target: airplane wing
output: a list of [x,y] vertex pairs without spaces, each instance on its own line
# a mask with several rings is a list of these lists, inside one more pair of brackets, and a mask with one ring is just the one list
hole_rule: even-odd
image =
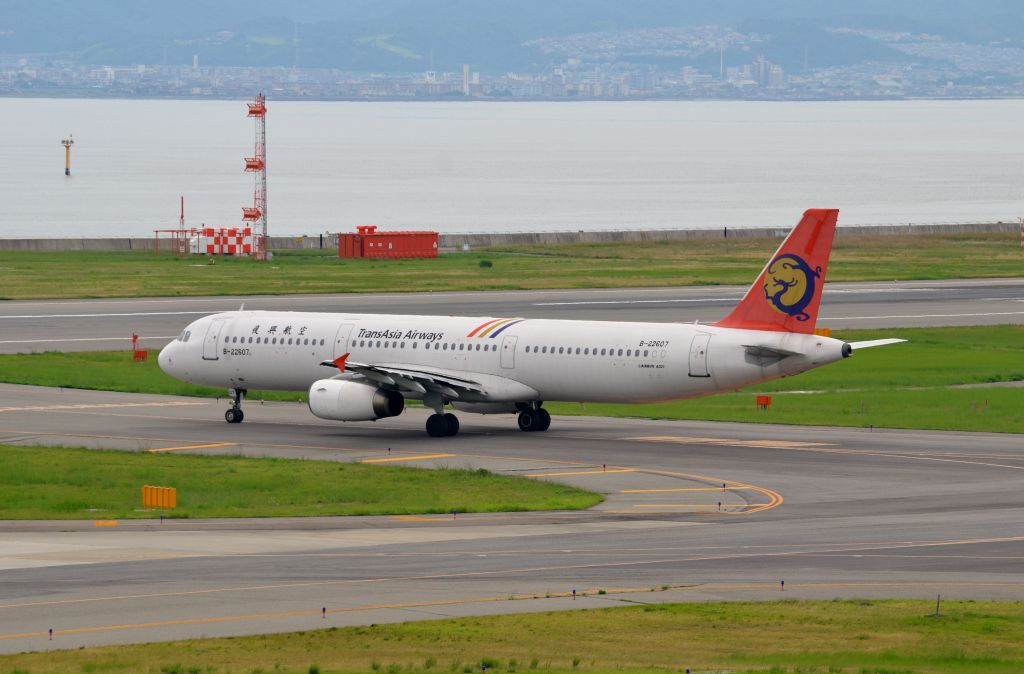
[[351,372],[383,385],[392,386],[398,389],[419,394],[434,391],[453,399],[459,399],[467,393],[486,393],[480,382],[464,378],[442,370],[397,364],[370,364],[347,361],[347,355],[333,361],[323,361],[321,365],[340,369],[342,373]]

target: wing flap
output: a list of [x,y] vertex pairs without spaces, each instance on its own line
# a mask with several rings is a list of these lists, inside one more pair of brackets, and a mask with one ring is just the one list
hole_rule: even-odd
[[484,387],[478,382],[441,371],[398,365],[359,363],[345,360],[341,369],[336,361],[322,361],[321,366],[338,367],[343,372],[353,372],[378,382],[423,394],[428,390],[436,391],[454,399],[460,397],[460,392],[484,393]]

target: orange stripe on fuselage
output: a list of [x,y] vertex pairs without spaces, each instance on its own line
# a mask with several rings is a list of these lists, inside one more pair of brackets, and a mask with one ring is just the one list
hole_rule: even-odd
[[478,332],[484,328],[492,324],[506,319],[497,318],[486,322],[478,326],[472,331],[466,337],[473,337]]
[[504,319],[498,323],[492,325],[478,335],[479,338],[484,338],[488,336],[491,332],[504,326],[514,321],[516,319]]

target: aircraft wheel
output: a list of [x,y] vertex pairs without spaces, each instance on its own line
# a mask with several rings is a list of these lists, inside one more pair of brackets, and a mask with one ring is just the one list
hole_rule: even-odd
[[242,410],[234,408],[229,408],[225,413],[224,417],[226,422],[232,424],[241,422],[243,417]]
[[538,425],[536,429],[538,431],[544,431],[548,430],[551,424],[551,414],[541,407],[536,412],[538,419]]
[[525,410],[520,413],[518,417],[518,425],[520,429],[525,432],[530,432],[538,430],[539,423],[539,419],[536,413],[532,410]]
[[430,437],[443,437],[449,435],[449,425],[444,415],[440,414],[431,414],[426,421],[426,431]]
[[447,426],[447,436],[455,436],[459,430],[460,424],[457,416],[451,413],[447,413],[443,415]]

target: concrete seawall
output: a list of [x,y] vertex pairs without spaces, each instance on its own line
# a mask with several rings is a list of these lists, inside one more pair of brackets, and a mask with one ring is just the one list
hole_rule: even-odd
[[[491,246],[635,242],[668,241],[719,238],[782,238],[789,233],[790,227],[778,228],[733,228],[678,230],[637,230],[479,234],[441,234],[440,239],[440,248],[457,250],[468,244],[472,248]],[[887,236],[892,235],[964,234],[989,233],[1015,233],[1021,231],[1018,223],[970,223],[966,224],[942,224],[863,226],[839,226],[836,236],[865,235]]]
[[[718,238],[780,238],[788,234],[789,228],[722,228],[716,229],[668,230],[575,231],[505,233],[441,234],[439,244],[442,250],[450,251],[490,246],[667,241]],[[155,251],[155,242],[152,237],[144,238],[44,238],[0,239],[0,251],[25,251],[44,252],[67,251]],[[1018,233],[1021,226],[1017,223],[969,223],[965,224],[919,224],[838,227],[838,236],[861,235],[911,235],[1001,233]],[[270,237],[268,248],[274,250],[336,248],[336,236],[322,236]],[[169,241],[161,241],[161,246],[170,246]]]

